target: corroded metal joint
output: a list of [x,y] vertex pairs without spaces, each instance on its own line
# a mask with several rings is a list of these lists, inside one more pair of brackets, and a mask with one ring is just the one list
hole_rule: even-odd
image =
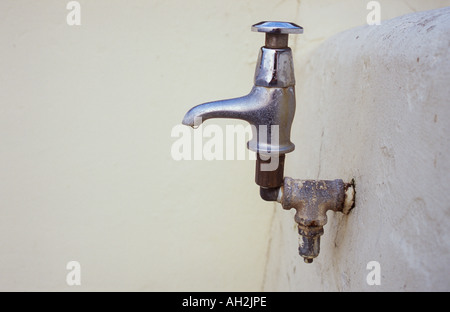
[[315,257],[319,256],[320,248],[320,236],[324,233],[323,228],[327,221],[327,211],[330,210],[338,212],[347,213],[353,208],[354,202],[354,190],[353,183],[345,183],[341,180],[302,180],[286,177],[277,197],[283,208],[287,210],[294,208],[296,211],[295,220],[298,224],[299,240],[299,253],[307,263],[311,263]]

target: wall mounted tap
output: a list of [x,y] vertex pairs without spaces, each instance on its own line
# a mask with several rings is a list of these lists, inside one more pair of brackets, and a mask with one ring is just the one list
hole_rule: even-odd
[[[265,33],[265,45],[260,49],[254,78],[254,85],[249,94],[241,97],[204,103],[190,109],[184,117],[182,123],[195,128],[207,119],[218,118],[228,118],[246,120],[252,127],[252,138],[248,143],[248,148],[257,154],[255,181],[260,187],[260,195],[266,201],[280,201],[285,209],[296,208],[299,216],[306,211],[309,215],[320,214],[320,222],[305,223],[299,222],[299,233],[305,237],[311,237],[311,233],[315,232],[314,239],[305,239],[309,247],[305,248],[299,248],[300,253],[309,264],[318,255],[320,236],[323,232],[323,226],[327,221],[321,215],[331,207],[335,207],[330,210],[341,211],[344,200],[344,187],[333,190],[340,196],[331,196],[331,200],[338,200],[334,206],[328,201],[325,209],[322,208],[324,201],[317,197],[308,199],[302,195],[312,193],[296,192],[283,192],[287,181],[292,181],[284,178],[284,168],[285,154],[293,151],[295,146],[290,139],[290,134],[296,106],[295,93],[295,81],[292,52],[288,45],[288,34],[303,34],[303,28],[293,23],[285,22],[261,22],[252,26],[251,30]],[[292,199],[293,194],[301,195],[301,204]],[[313,195],[324,196],[330,199],[328,192],[317,192]],[[306,200],[322,203],[318,205],[302,204]],[[303,220],[300,216],[296,221]],[[319,225],[322,230],[316,229]],[[309,231],[308,227],[315,228]]]
[[292,23],[282,22],[262,22],[252,26],[252,31],[267,33],[265,46],[261,47],[258,58],[254,79],[254,86],[248,95],[236,98],[205,103],[194,107],[186,113],[182,123],[189,126],[194,127],[208,119],[215,118],[229,118],[245,120],[252,126],[252,139],[248,143],[248,148],[257,153],[256,176],[256,183],[265,188],[275,188],[281,186],[283,182],[284,155],[294,150],[295,146],[290,139],[291,126],[295,112],[295,83],[292,52],[288,45],[288,35],[303,33],[303,28]]

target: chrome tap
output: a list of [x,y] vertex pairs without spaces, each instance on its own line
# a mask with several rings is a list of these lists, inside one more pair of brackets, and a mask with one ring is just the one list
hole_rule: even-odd
[[246,120],[252,127],[252,138],[248,143],[248,148],[257,153],[255,181],[260,187],[260,196],[267,201],[278,201],[284,209],[297,209],[295,219],[298,224],[300,239],[299,253],[303,257],[305,262],[310,263],[318,256],[320,248],[320,237],[323,233],[323,227],[327,222],[326,211],[331,210],[347,214],[354,207],[354,183],[345,183],[341,180],[327,181],[295,180],[284,176],[284,166],[285,154],[293,151],[295,147],[290,140],[291,126],[294,118],[296,102],[295,97],[295,82],[292,53],[288,45],[288,34],[303,34],[303,28],[295,24],[286,22],[262,22],[252,26],[252,31],[266,33],[265,45],[260,49],[254,79],[254,86],[248,95],[236,98],[205,103],[194,107],[187,112],[182,123],[195,128],[207,119],[216,118],[228,118]]
[[205,103],[194,107],[187,112],[182,122],[186,126],[196,127],[207,119],[216,118],[228,118],[246,120],[252,127],[252,138],[248,143],[248,148],[257,153],[256,176],[256,183],[264,188],[276,188],[281,186],[283,182],[284,155],[294,150],[295,146],[290,139],[291,126],[295,112],[295,83],[292,53],[288,45],[288,34],[299,34],[303,32],[303,28],[295,24],[286,22],[262,22],[252,26],[251,30],[266,33],[265,46],[261,47],[258,58],[254,79],[254,86],[248,95],[236,98]]

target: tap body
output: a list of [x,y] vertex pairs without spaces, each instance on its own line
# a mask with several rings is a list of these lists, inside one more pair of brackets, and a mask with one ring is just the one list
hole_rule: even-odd
[[248,148],[257,153],[256,178],[256,183],[262,187],[271,188],[282,186],[283,181],[284,155],[294,150],[295,146],[290,139],[291,128],[295,112],[295,83],[292,54],[291,49],[287,47],[279,48],[269,48],[264,46],[260,48],[254,79],[254,85],[249,94],[241,97],[204,103],[191,108],[184,117],[182,123],[189,126],[194,127],[211,118],[227,118],[244,120],[251,124],[252,132],[252,138],[247,144]]
[[253,151],[265,156],[281,155],[293,151],[295,147],[290,140],[290,133],[295,111],[295,81],[293,69],[292,53],[290,48],[278,49],[273,49],[262,47],[259,54],[254,80],[254,85],[249,94],[241,97],[204,103],[191,108],[184,117],[182,123],[189,126],[194,127],[211,118],[223,118],[240,119],[249,122],[252,127],[252,138],[248,143],[248,148]]

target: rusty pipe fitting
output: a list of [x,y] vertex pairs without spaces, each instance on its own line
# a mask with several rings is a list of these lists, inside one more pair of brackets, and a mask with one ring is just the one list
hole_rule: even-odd
[[353,208],[354,202],[354,188],[353,183],[345,183],[341,180],[302,180],[285,177],[283,186],[279,190],[277,201],[282,204],[283,209],[296,209],[295,220],[298,224],[298,231],[300,236],[299,243],[299,253],[304,259],[305,263],[311,263],[315,257],[317,257],[320,251],[320,236],[324,233],[323,228],[327,221],[327,211],[330,210],[347,214]]

